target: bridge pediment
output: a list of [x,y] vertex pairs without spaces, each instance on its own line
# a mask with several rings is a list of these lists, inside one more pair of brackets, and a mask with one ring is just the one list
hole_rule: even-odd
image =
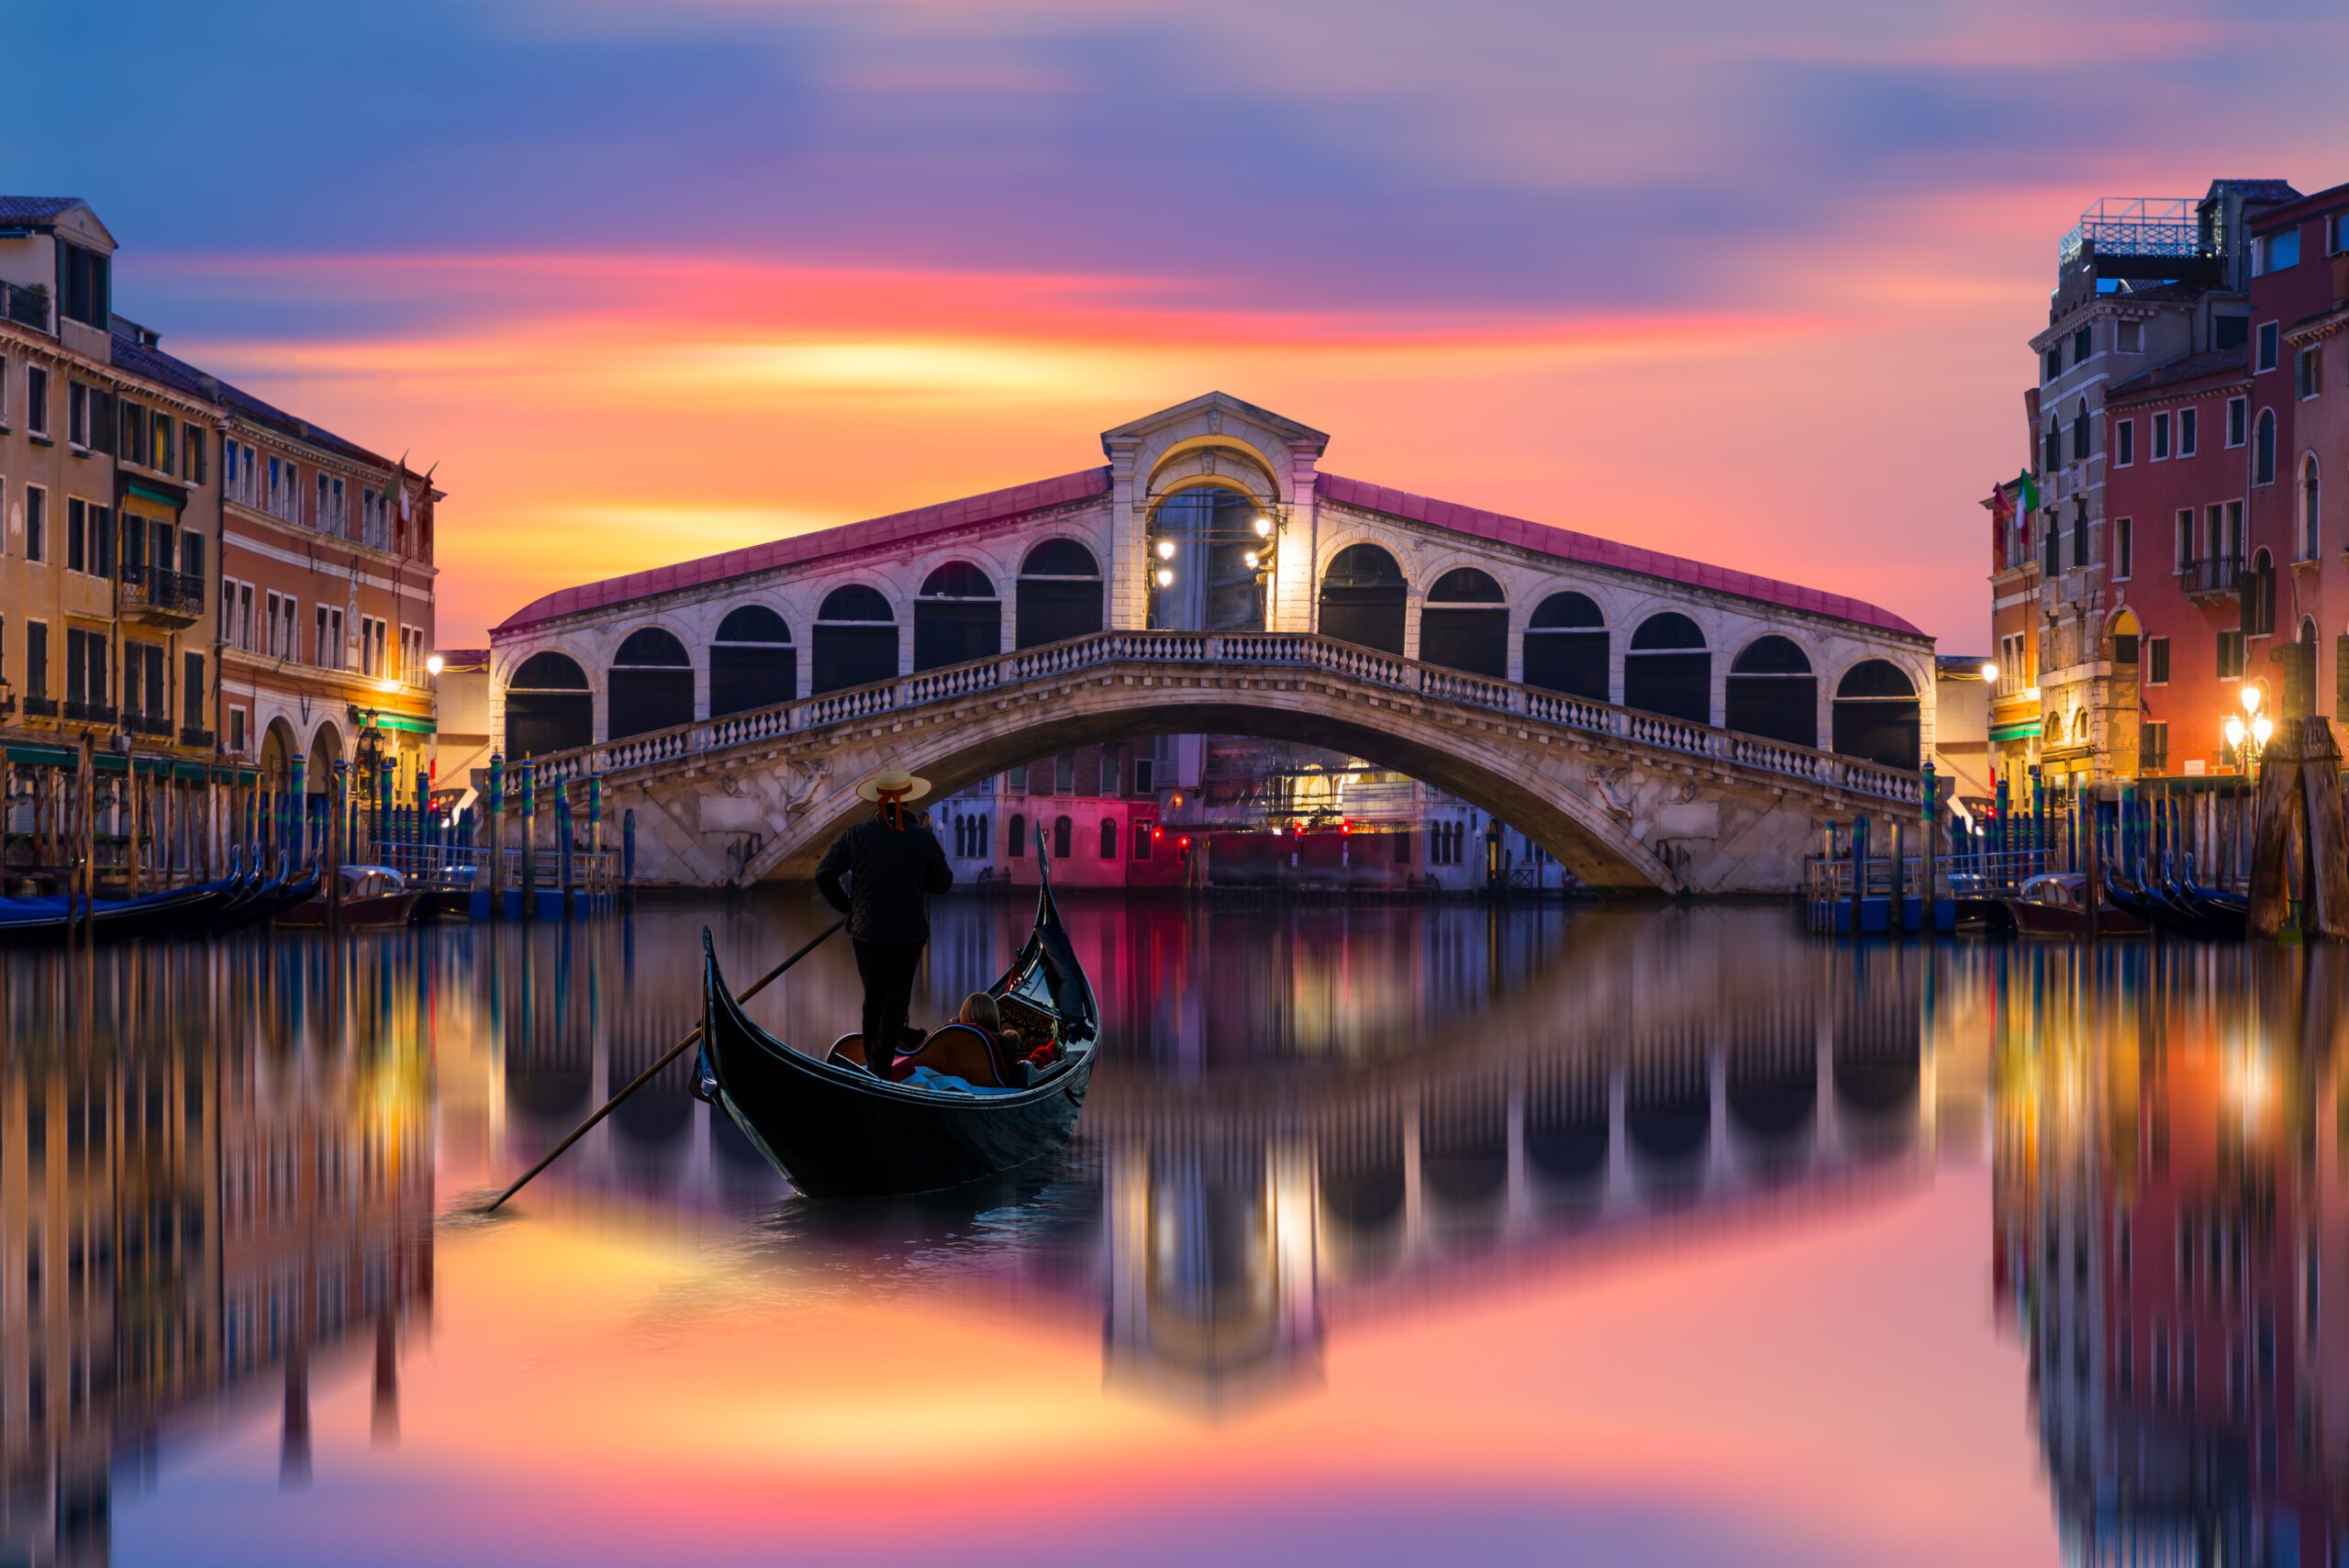
[[1104,431],[1101,441],[1115,473],[1141,494],[1163,494],[1194,484],[1219,480],[1251,491],[1286,505],[1297,502],[1330,438],[1323,432],[1221,392],[1212,392]]

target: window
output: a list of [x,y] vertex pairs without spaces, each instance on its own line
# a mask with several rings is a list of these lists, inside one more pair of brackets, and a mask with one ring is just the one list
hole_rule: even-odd
[[26,373],[26,428],[30,434],[45,438],[50,433],[49,372],[41,366],[28,366]]
[[290,659],[295,656],[296,600],[273,590],[267,593],[264,606],[266,619],[266,653],[273,658]]
[[90,421],[91,388],[82,382],[68,378],[68,441],[72,446],[87,449],[91,444]]
[[2179,410],[2177,416],[2177,439],[2176,453],[2181,459],[2196,455],[2199,439],[2199,410],[2190,406]]
[[152,413],[153,447],[151,467],[165,473],[173,473],[177,466],[174,441],[176,422],[168,415],[159,410]]
[[313,663],[320,667],[338,670],[345,668],[348,655],[343,609],[319,605],[315,607]]
[[1137,817],[1132,822],[1132,849],[1130,859],[1135,862],[1147,862],[1152,860],[1155,823],[1149,819]]
[[2115,425],[2114,459],[2116,466],[2129,466],[2134,462],[2134,420],[2121,419]]
[[1070,795],[1075,794],[1075,762],[1074,753],[1063,753],[1056,758],[1054,763],[1054,793],[1063,795]]
[[2072,336],[2071,351],[2073,362],[2076,366],[2088,359],[2092,352],[2091,327],[2085,324],[2076,329]]
[[2265,238],[2264,243],[2255,247],[2255,251],[2264,251],[2264,272],[2271,272],[2287,269],[2298,264],[2300,258],[2300,235],[2299,228],[2295,227]]
[[2164,773],[2167,772],[2167,722],[2147,721],[2140,724],[2140,769],[2144,772]]
[[2243,676],[2244,666],[2244,637],[2242,629],[2221,629],[2216,636],[2216,677],[2221,680],[2237,680]]
[[2262,409],[2256,425],[2253,457],[2254,484],[2266,485],[2273,483],[2276,475],[2277,432],[2276,417],[2274,409]]
[[1055,818],[1053,827],[1052,854],[1055,859],[1065,861],[1071,857],[1072,853],[1074,826],[1072,817],[1062,815]]
[[2312,345],[2299,350],[2296,356],[2296,388],[2299,397],[2304,400],[2317,396],[2321,391],[2321,346]]
[[2075,462],[2085,461],[2090,454],[2090,427],[2085,398],[2076,405],[2071,426],[2072,444],[2071,455]]
[[86,503],[79,497],[69,497],[65,537],[65,567],[73,572],[88,572],[88,561],[85,544],[87,531]]
[[2116,350],[2124,353],[2142,353],[2143,345],[2143,323],[2136,321],[2122,321],[2116,325]]
[[108,698],[112,689],[108,674],[108,651],[105,633],[69,628],[67,633],[66,688],[63,695],[68,717],[112,717]]
[[1008,854],[1010,859],[1025,859],[1027,821],[1024,814],[1014,813],[1008,822]]
[[2266,373],[2277,370],[2279,355],[2280,330],[2278,322],[2270,321],[2260,325],[2257,329],[2257,346],[2254,360],[2254,373]]
[[2062,439],[2059,422],[2051,417],[2043,437],[2042,446],[2042,468],[2050,473],[2062,465]]
[[1116,817],[1106,816],[1101,819],[1099,840],[1099,858],[1105,862],[1115,862],[1118,858],[1119,845],[1119,826]]
[[182,723],[184,729],[193,732],[206,729],[205,658],[201,653],[184,652],[183,657],[182,700]]
[[2071,563],[2075,568],[2088,565],[2091,559],[2090,543],[2090,531],[2086,515],[2085,500],[2076,502],[2074,521],[2071,530],[2072,542]]
[[121,441],[119,454],[124,460],[146,466],[150,465],[150,428],[147,412],[143,407],[127,400],[118,400]]
[[61,315],[102,331],[111,329],[110,258],[89,248],[60,240],[59,249],[62,252],[63,295]]
[[2152,416],[2151,444],[2151,457],[2153,461],[2165,461],[2171,455],[2170,447],[2171,421],[2168,412],[2158,412]]
[[2132,576],[2133,558],[2133,519],[2124,517],[2116,520],[2114,524],[2112,561],[2114,580],[2128,580]]
[[231,706],[228,711],[228,749],[232,754],[242,755],[247,752],[249,741],[249,710],[243,706]]
[[2166,684],[2169,680],[2170,639],[2165,637],[2149,637],[2144,639],[2144,682],[2148,684]]
[[2300,522],[2300,551],[2298,560],[2313,562],[2319,558],[2321,544],[2321,488],[2318,463],[2315,454],[2310,453],[2304,459],[2301,472],[2299,502]]
[[203,431],[197,424],[183,423],[181,447],[181,476],[192,485],[199,486],[206,482],[206,444]]
[[45,702],[49,700],[49,646],[47,623],[30,620],[27,626],[27,651],[26,672],[28,700]]
[[385,678],[390,673],[386,666],[388,624],[383,618],[368,616],[361,616],[361,672],[368,677],[379,679]]
[[44,562],[49,560],[46,522],[46,506],[47,492],[40,487],[27,485],[24,494],[26,559],[28,562]]
[[2059,342],[2045,349],[2043,358],[2043,382],[2051,381],[2058,377],[2062,371],[2062,346]]
[[0,354],[0,429],[6,428],[8,402],[7,394],[7,360],[6,354]]
[[2245,443],[2247,425],[2247,399],[2241,395],[2229,398],[2226,406],[2227,426],[2225,443],[2226,448],[2240,448]]
[[2195,513],[2192,507],[2179,509],[2176,517],[2176,528],[2174,570],[2182,573],[2195,560]]
[[423,628],[412,626],[403,626],[400,630],[400,645],[399,666],[394,673],[395,677],[411,684],[423,684],[428,675]]

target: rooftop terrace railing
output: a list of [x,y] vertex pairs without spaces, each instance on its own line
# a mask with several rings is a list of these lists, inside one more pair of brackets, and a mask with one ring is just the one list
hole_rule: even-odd
[[2059,242],[2059,261],[2068,264],[2091,242],[2100,253],[2118,255],[2194,258],[2206,254],[2195,198],[2106,197],[2086,209],[2077,223]]
[[1527,722],[1616,739],[1632,745],[1711,760],[1762,773],[1901,802],[1921,800],[1921,778],[1918,773],[1515,683],[1491,679],[1390,655],[1312,633],[1107,631],[1089,636],[535,758],[540,784],[652,768],[701,755],[1113,665],[1317,671]]

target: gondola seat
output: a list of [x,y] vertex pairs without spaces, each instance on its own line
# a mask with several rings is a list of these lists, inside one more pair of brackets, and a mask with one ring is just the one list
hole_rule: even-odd
[[[916,1066],[926,1067],[941,1075],[962,1079],[974,1085],[996,1088],[1022,1086],[1029,1078],[1007,1064],[999,1041],[985,1030],[959,1021],[940,1027],[911,1050],[896,1054],[891,1076],[893,1082],[903,1082]],[[868,1066],[862,1032],[842,1036],[833,1047],[827,1060],[861,1067]]]

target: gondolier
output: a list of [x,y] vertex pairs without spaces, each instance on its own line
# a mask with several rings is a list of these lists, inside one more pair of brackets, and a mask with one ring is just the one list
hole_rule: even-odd
[[849,917],[849,929],[864,993],[861,1025],[869,1062],[876,1075],[888,1077],[896,1051],[906,1040],[911,989],[929,935],[927,899],[952,887],[952,872],[924,816],[909,815],[905,808],[929,794],[929,781],[894,768],[874,774],[857,784],[856,795],[877,806],[873,816],[849,828],[832,844],[817,869],[816,883],[825,900]]

